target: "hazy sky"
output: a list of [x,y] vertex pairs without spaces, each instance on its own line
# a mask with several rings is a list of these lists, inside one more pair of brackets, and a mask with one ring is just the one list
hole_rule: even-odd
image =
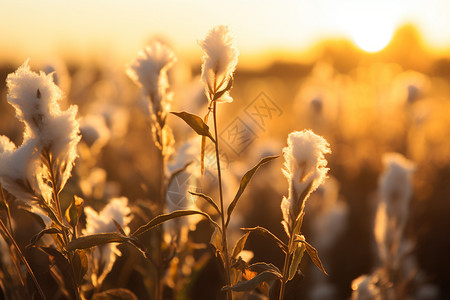
[[198,50],[197,41],[203,38],[211,27],[218,24],[225,24],[230,26],[235,36],[238,47],[243,54],[264,50],[287,48],[293,50],[300,50],[310,46],[324,36],[338,36],[356,39],[379,38],[388,38],[396,27],[406,22],[414,22],[423,34],[426,41],[436,47],[450,47],[450,1],[442,0],[389,0],[366,1],[360,0],[314,0],[280,1],[251,0],[191,1],[173,0],[157,1],[80,0],[74,1],[64,0],[0,0],[0,61],[14,57],[20,60],[28,57],[39,59],[70,51],[72,55],[82,57],[92,53],[98,56],[114,57],[121,61],[129,61],[148,39],[155,36],[163,37],[174,46],[176,53],[195,54]]

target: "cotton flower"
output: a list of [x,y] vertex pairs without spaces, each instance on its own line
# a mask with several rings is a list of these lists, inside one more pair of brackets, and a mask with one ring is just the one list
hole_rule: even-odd
[[127,71],[128,76],[144,89],[145,94],[149,96],[152,105],[150,106],[153,113],[158,114],[168,111],[170,108],[171,95],[167,91],[169,86],[167,74],[168,69],[176,62],[176,58],[172,50],[167,46],[157,41],[155,41],[138,53],[138,57],[132,62]]
[[[128,225],[131,220],[130,213],[132,212],[128,206],[128,199],[124,197],[111,199],[109,202],[100,213],[98,213],[90,207],[85,207],[84,211],[86,215],[86,229],[82,230],[84,235],[88,235],[100,233],[115,232],[117,231],[113,221],[114,219],[123,228],[126,234],[129,234],[130,230]],[[94,269],[91,276],[94,286],[99,286],[103,281],[112,268],[117,256],[122,255],[115,244],[107,244],[95,248],[93,254],[93,261]]]
[[51,157],[52,164],[55,168],[54,172],[58,174],[57,183],[57,190],[61,190],[70,176],[74,161],[77,156],[76,151],[76,146],[81,138],[78,136],[79,126],[76,120],[77,106],[71,106],[65,111],[61,111],[59,104],[62,94],[59,88],[53,83],[51,75],[47,75],[42,72],[38,74],[31,71],[26,61],[16,72],[9,74],[6,81],[8,89],[7,100],[16,110],[16,114],[19,120],[23,122],[26,127],[24,135],[24,140],[35,139],[37,149],[40,153],[42,151],[44,156]]
[[327,161],[323,155],[331,152],[328,142],[322,137],[315,134],[309,130],[303,130],[290,133],[287,140],[288,146],[283,149],[283,153],[285,161],[283,172],[289,183],[289,198],[284,197],[281,206],[285,226],[287,225],[291,230],[296,219],[303,210],[305,201],[313,191],[315,191],[325,178],[329,169],[326,167]]
[[398,264],[398,250],[401,243],[405,226],[407,221],[409,208],[409,202],[412,195],[412,177],[415,167],[413,163],[397,153],[388,153],[384,155],[383,160],[385,170],[379,180],[379,191],[380,195],[375,224],[375,235],[379,250],[380,257],[383,263],[388,264]]
[[[211,97],[218,92],[224,90],[227,86],[236,67],[239,53],[237,49],[234,45],[234,41],[229,29],[227,26],[220,25],[215,27],[209,31],[205,39],[199,43],[204,53],[202,60],[203,60],[202,69],[202,81],[205,87],[208,98],[212,100]],[[224,102],[232,102],[233,98],[229,97],[228,91],[217,101]]]

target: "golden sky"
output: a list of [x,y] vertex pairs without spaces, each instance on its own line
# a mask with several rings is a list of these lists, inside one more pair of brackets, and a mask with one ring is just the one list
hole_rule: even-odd
[[199,55],[197,41],[203,38],[210,28],[219,24],[229,25],[235,35],[237,45],[243,55],[275,50],[286,49],[291,51],[304,50],[325,37],[345,37],[351,39],[364,50],[376,51],[387,43],[396,28],[405,23],[414,23],[422,34],[426,43],[433,48],[449,48],[450,41],[450,1],[442,0],[389,0],[366,1],[362,0],[316,0],[280,1],[252,0],[189,1],[175,0],[155,1],[145,0],[91,0],[65,1],[47,0],[0,0],[0,62],[10,59],[25,60],[28,56],[32,60],[44,59],[69,52],[71,57],[80,58],[92,55],[124,62],[130,61],[144,44],[152,37],[162,37],[172,45],[179,56]]

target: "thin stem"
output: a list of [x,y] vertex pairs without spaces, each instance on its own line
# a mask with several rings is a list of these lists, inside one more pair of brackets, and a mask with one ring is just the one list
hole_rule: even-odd
[[[163,300],[163,283],[162,279],[164,271],[162,250],[163,236],[163,230],[161,226],[159,226],[156,231],[157,237],[157,265],[155,265],[156,273],[156,279],[155,300]],[[165,166],[164,147],[162,135],[162,128],[161,133],[160,155],[160,193],[159,202],[158,209],[159,207],[158,215],[164,213],[165,201],[166,188],[165,185]]]
[[283,300],[284,298],[285,290],[285,286],[287,282],[288,270],[290,257],[292,241],[292,237],[291,235],[288,248],[285,256],[282,275],[283,275],[281,283],[280,290],[279,300]]
[[[56,184],[56,180],[55,173],[53,167],[53,163],[49,151],[45,151],[44,155],[47,162],[50,175],[50,179],[52,184],[52,188],[53,192],[52,191],[53,200],[55,203],[59,220],[61,224],[64,224],[63,216],[60,204],[59,193]],[[72,281],[74,288],[76,299],[80,299],[79,288],[78,290],[78,285],[75,280],[75,271],[73,267],[72,257],[70,252],[67,256],[71,266],[72,276]],[[63,238],[64,248],[69,242],[69,240],[66,229],[63,225],[61,229]]]
[[[216,110],[216,101],[213,101],[213,119],[214,123],[215,143],[216,160],[217,164],[218,182],[219,187],[220,207],[221,216],[222,236],[222,246],[224,250],[224,260],[227,286],[231,286],[230,271],[230,264],[228,252],[227,233],[225,222],[225,216],[223,198],[222,183],[220,162],[219,151],[219,143]],[[226,293],[227,293],[227,299],[232,299],[232,293],[229,289]]]
[[1,219],[0,220],[0,225],[10,243],[13,244],[16,249],[18,253],[20,258],[25,266],[37,289],[42,299],[46,300],[45,294],[44,294],[42,289],[39,284],[31,268],[23,254],[14,239]]

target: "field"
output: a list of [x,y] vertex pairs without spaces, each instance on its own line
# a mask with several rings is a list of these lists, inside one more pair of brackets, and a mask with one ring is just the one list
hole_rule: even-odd
[[[0,299],[132,299],[371,299],[446,299],[450,297],[449,255],[450,251],[450,60],[429,53],[409,26],[402,29],[383,51],[369,55],[345,40],[326,41],[317,46],[316,57],[310,64],[276,58],[264,68],[241,68],[233,63],[233,48],[221,26],[217,28],[222,43],[204,38],[204,65],[180,60],[162,42],[153,43],[145,56],[131,58],[128,68],[104,61],[88,64],[76,64],[57,60],[38,66],[31,60],[22,66],[9,64],[0,65],[0,134],[9,138],[0,140],[1,230]],[[206,63],[216,55],[226,60],[227,66],[209,69]],[[33,108],[25,100],[50,103],[48,112]],[[295,164],[296,152],[315,153]],[[280,207],[285,196],[290,213],[283,214]],[[293,138],[306,139],[297,147]],[[282,241],[280,246],[268,231]],[[318,145],[308,143],[317,136]],[[182,116],[170,112],[190,112]]]

